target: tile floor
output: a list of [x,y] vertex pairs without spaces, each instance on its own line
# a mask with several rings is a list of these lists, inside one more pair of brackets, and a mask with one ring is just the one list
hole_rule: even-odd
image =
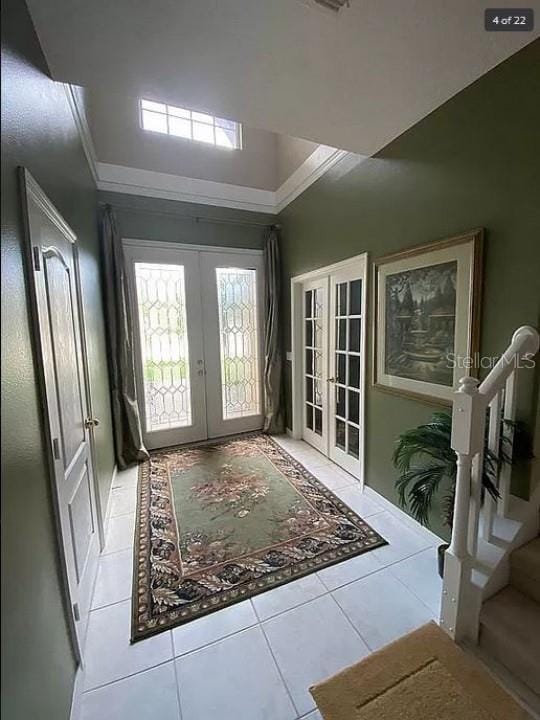
[[200,619],[135,644],[129,645],[132,553],[136,491],[136,469],[117,474],[112,493],[106,548],[100,560],[86,642],[82,720],[300,720],[321,720],[308,690],[311,684],[329,676],[438,615],[441,587],[437,572],[435,547],[441,540],[406,517],[369,487],[362,494],[356,485],[356,480],[304,443],[283,437],[280,443],[389,541],[387,545]]

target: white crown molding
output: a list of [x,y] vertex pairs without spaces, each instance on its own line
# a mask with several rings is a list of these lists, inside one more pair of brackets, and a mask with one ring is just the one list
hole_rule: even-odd
[[65,82],[64,88],[94,181],[99,190],[149,197],[210,205],[273,214],[277,214],[340,161],[351,153],[320,144],[313,152],[283,183],[276,191],[271,191],[225,183],[186,177],[100,162],[97,157],[86,115],[75,88]]
[[307,189],[312,184],[349,153],[346,151],[323,145],[319,145],[313,152],[284,182],[276,191],[276,212],[279,213],[291,202]]
[[275,192],[230,184],[185,177],[128,167],[97,162],[98,179],[98,189],[129,194],[188,202],[205,204],[274,214],[276,210],[275,205]]
[[81,105],[74,86],[64,82],[63,85],[81,141],[91,174],[96,185],[98,184],[97,161],[97,157],[86,115],[84,108]]

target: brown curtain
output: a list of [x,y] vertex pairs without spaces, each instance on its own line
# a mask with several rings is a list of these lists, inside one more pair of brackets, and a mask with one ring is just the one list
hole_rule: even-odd
[[135,379],[133,329],[129,303],[122,246],[113,209],[109,204],[103,210],[101,228],[102,251],[104,274],[105,313],[108,347],[109,373],[110,378],[113,424],[117,463],[120,469],[124,469],[148,458],[148,454],[143,442]]
[[265,271],[265,359],[264,376],[265,398],[264,431],[273,434],[284,433],[284,424],[282,374],[282,327],[283,319],[281,315],[281,269],[279,247],[279,232],[277,227],[272,226],[265,233],[264,259]]

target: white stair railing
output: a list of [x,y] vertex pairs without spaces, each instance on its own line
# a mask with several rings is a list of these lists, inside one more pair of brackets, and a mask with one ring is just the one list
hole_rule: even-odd
[[538,332],[533,327],[523,326],[514,333],[510,345],[481,384],[473,377],[464,377],[454,395],[452,423],[452,447],[457,455],[457,473],[452,535],[450,545],[445,555],[440,625],[458,642],[467,637],[475,639],[478,631],[479,609],[478,599],[473,596],[472,574],[477,558],[479,538],[489,541],[492,537],[495,514],[506,518],[510,494],[511,466],[503,463],[498,484],[500,498],[496,503],[487,492],[482,505],[482,470],[486,432],[486,417],[488,424],[488,448],[498,456],[502,420],[515,420],[517,372],[521,362],[530,359],[538,352],[540,341]]

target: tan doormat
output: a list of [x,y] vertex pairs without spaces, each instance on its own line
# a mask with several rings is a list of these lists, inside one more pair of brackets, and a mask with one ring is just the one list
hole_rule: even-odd
[[489,674],[478,661],[463,652],[436,624],[432,622],[398,640],[331,678],[316,685],[310,689],[324,720],[529,720],[530,716]]

